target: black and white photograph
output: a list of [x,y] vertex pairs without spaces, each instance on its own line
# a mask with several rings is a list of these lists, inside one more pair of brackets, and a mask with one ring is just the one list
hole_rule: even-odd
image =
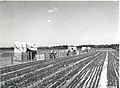
[[60,0],[56,1],[49,0],[45,1],[32,1],[27,0],[25,1],[5,0],[1,0],[0,3],[0,88],[119,88],[119,71],[120,73],[119,66],[119,42],[120,44],[119,35],[119,1],[112,0],[108,1],[68,1],[70,0],[64,1]]

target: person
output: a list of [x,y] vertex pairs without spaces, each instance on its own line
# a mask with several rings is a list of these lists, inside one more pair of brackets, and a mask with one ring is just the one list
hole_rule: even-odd
[[56,54],[54,50],[52,50],[50,54],[50,59],[55,58],[56,58]]
[[53,51],[51,51],[50,54],[50,59],[54,58],[53,57]]
[[70,54],[70,49],[67,53],[67,56],[71,55]]
[[53,51],[53,58],[56,58],[57,52]]

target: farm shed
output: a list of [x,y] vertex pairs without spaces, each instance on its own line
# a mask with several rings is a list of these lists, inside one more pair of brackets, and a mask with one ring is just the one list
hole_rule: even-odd
[[81,47],[81,51],[84,52],[89,52],[91,49],[91,47]]
[[82,47],[81,50],[82,51],[86,50],[86,47]]
[[90,51],[91,49],[91,47],[87,47],[87,50]]
[[36,59],[35,58],[37,52],[37,49],[36,44],[26,43],[28,42],[21,42],[18,41],[14,42],[14,60],[19,61],[24,61]]
[[[79,51],[78,51],[76,46],[68,46],[68,53],[70,50],[70,55],[79,55]],[[67,56],[68,56],[68,55],[67,54]]]
[[73,51],[73,50],[77,50],[77,47],[75,46],[68,46],[68,50]]

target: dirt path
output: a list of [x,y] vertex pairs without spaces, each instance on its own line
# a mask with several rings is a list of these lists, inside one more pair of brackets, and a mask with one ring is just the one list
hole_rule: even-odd
[[103,68],[100,79],[98,88],[107,88],[107,70],[108,58],[108,52],[107,50],[106,57],[104,63]]

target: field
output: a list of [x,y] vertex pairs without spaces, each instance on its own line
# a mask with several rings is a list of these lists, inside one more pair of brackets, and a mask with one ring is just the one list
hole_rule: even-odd
[[12,64],[12,60],[13,50],[0,50],[0,67],[10,65]]
[[1,72],[0,70],[1,76],[1,81],[0,79],[1,88],[119,88],[119,55],[118,51],[112,50],[98,50],[96,51],[92,51],[88,53],[85,53],[80,55],[65,57],[53,59],[49,59],[40,61],[36,61],[27,63],[20,64],[12,66],[6,67],[1,68]]
[[[19,58],[15,58],[17,57],[15,55],[18,53],[14,53],[14,50],[0,50],[0,67],[2,67],[14,65],[28,62],[30,61],[14,61]],[[46,59],[50,59],[50,54],[51,50],[49,49],[44,50],[42,49],[43,50],[39,49],[37,51],[36,59],[41,60]],[[67,52],[67,49],[61,49],[63,50],[59,49],[54,50],[57,52],[57,56],[56,54],[57,58],[65,57]],[[27,56],[27,54],[24,54],[23,58],[24,56],[24,60]]]

